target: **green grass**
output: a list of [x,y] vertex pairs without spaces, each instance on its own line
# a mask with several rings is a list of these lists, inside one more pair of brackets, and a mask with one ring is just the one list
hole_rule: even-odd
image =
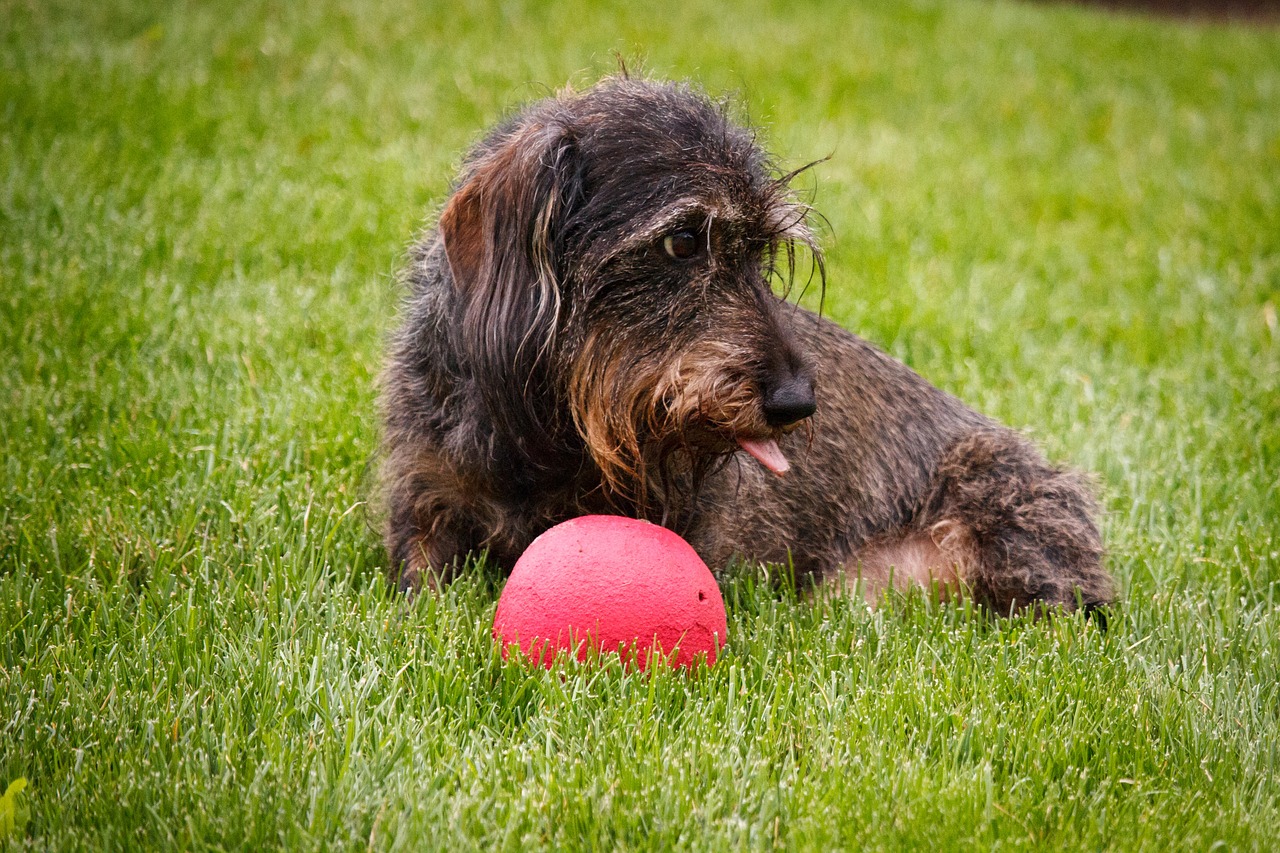
[[[1280,30],[1165,22],[1017,2],[711,3],[371,3],[354,13],[329,3],[95,4],[0,0],[0,787],[27,780],[0,801],[0,845],[37,848],[865,848],[1270,849],[1280,837],[1280,197]],[[440,597],[405,608],[381,583],[383,556],[364,509],[377,433],[373,383],[398,296],[392,279],[406,242],[440,200],[465,145],[515,103],[613,70],[615,49],[660,76],[691,77],[736,97],[786,163],[828,156],[809,186],[828,221],[829,313],[986,412],[1027,430],[1055,457],[1096,473],[1106,508],[1106,537],[1125,600],[1108,634],[1078,620],[989,622],[965,608],[906,600],[874,612],[846,601],[807,604],[746,569],[724,581],[732,643],[717,666],[691,677],[584,667],[550,675],[502,663],[487,636],[500,581],[477,567]]]

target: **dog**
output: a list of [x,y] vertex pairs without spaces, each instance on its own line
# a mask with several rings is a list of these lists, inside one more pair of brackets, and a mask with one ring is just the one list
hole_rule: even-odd
[[623,514],[660,523],[683,535],[714,571],[736,560],[792,566],[798,579],[856,579],[869,599],[915,583],[965,593],[998,615],[1033,607],[1095,610],[1113,600],[1092,496],[1081,476],[1049,464],[1026,438],[974,411],[859,337],[782,297],[805,252],[825,287],[822,257],[809,224],[811,212],[747,129],[693,85],[635,79],[624,75],[538,101],[503,122],[471,151],[435,225],[410,251],[401,326],[392,336],[380,390],[384,433],[381,470],[391,581],[406,593],[447,583],[467,554],[484,552],[507,573],[534,537],[558,522],[589,513]]

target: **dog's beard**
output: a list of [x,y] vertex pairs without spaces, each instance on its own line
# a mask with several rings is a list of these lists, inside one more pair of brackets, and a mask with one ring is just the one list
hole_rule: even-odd
[[705,341],[674,355],[637,358],[625,344],[602,334],[591,337],[575,361],[569,395],[575,424],[600,472],[605,490],[643,505],[654,488],[669,498],[674,481],[689,480],[696,483],[702,473],[741,448],[773,474],[784,475],[791,466],[777,442],[782,432],[764,423],[756,390],[741,367],[752,362],[753,354],[732,343],[718,340]]

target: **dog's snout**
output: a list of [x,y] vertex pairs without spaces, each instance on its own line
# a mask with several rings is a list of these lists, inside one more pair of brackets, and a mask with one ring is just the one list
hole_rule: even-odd
[[773,427],[783,427],[793,424],[810,416],[816,411],[816,400],[811,379],[803,374],[794,374],[767,386],[764,390],[762,405],[767,423]]

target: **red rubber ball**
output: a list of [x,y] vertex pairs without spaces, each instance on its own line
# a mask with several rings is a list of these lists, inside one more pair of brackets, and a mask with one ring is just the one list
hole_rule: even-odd
[[689,544],[676,533],[649,522],[615,516],[592,515],[576,518],[555,526],[538,537],[519,558],[499,599],[492,634],[501,645],[504,659],[515,646],[530,660],[550,668],[560,650],[573,649],[579,660],[585,659],[592,647],[602,652],[618,651],[644,669],[651,650],[658,647],[672,666],[689,667],[703,654],[708,665],[713,664],[727,637],[727,621],[721,591],[707,566]]

